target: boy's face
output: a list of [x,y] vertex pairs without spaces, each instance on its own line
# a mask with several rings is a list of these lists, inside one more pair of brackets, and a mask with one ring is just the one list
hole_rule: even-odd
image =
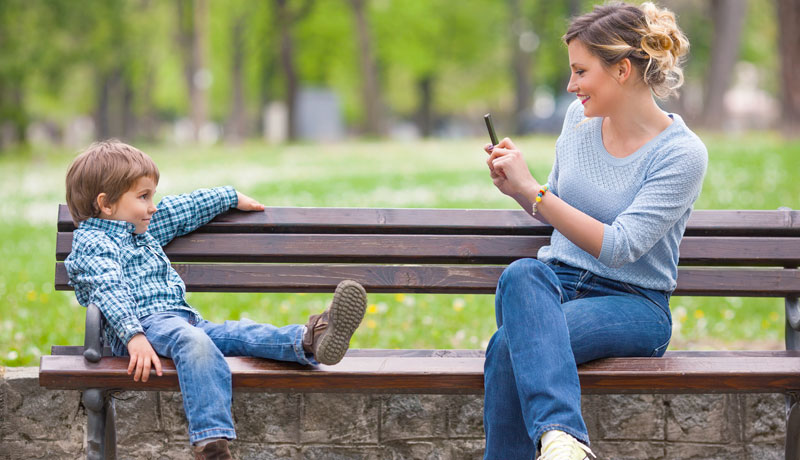
[[156,190],[156,184],[152,178],[146,177],[140,177],[128,191],[124,193],[116,203],[101,208],[101,217],[107,219],[124,221],[132,224],[136,227],[134,233],[139,234],[146,232],[152,216],[157,210],[153,202],[153,198]]

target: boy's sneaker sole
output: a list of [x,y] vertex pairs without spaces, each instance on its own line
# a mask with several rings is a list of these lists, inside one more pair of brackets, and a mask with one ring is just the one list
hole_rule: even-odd
[[331,365],[338,363],[344,356],[349,347],[350,339],[360,324],[366,309],[366,291],[359,283],[349,280],[344,280],[337,285],[329,311],[329,323],[327,329],[322,336],[315,352],[315,359],[322,364]]

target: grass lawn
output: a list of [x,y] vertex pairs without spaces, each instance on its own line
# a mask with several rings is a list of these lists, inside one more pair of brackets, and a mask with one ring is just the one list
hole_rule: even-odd
[[[483,139],[415,142],[350,142],[327,145],[266,146],[259,144],[198,148],[141,146],[157,161],[162,175],[157,196],[190,191],[199,187],[229,184],[271,206],[292,206],[468,208],[515,208],[515,204],[493,188],[484,164]],[[84,309],[77,304],[71,291],[57,292],[53,287],[56,205],[64,202],[63,181],[67,166],[76,152],[52,151],[45,153],[0,154],[0,215],[4,224],[0,228],[0,366],[37,365],[39,355],[49,353],[50,344],[82,344]],[[492,295],[370,295],[367,317],[353,339],[354,347],[417,348],[483,348],[495,329]],[[787,143],[770,134],[759,133],[738,137],[703,135],[710,152],[709,171],[696,209],[775,209],[781,206],[800,208],[800,184],[795,174],[800,170],[800,142]],[[783,332],[783,299],[732,299],[675,297],[672,302],[674,325],[672,348],[737,348],[741,342],[758,342],[757,347],[779,347]],[[304,322],[309,314],[323,309],[329,296],[313,294],[231,294],[191,293],[188,300],[211,321],[245,318],[280,325]],[[555,137],[531,137],[517,140],[537,178],[545,179],[552,163]]]

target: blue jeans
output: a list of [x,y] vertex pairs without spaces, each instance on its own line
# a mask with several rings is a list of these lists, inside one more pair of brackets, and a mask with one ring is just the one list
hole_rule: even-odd
[[534,259],[521,259],[509,265],[500,277],[496,292],[496,320],[498,329],[489,342],[486,353],[484,423],[486,438],[485,459],[531,459],[535,456],[540,437],[545,431],[560,430],[570,434],[585,444],[589,443],[587,430],[581,414],[581,392],[576,365],[601,358],[627,356],[662,356],[671,338],[671,317],[669,307],[669,293],[647,289],[597,276],[590,272],[556,262],[546,264]]
[[[183,403],[189,426],[189,439],[193,444],[205,439],[222,437],[230,439],[236,438],[231,412],[232,390],[231,372],[223,356],[250,356],[309,364],[316,364],[312,357],[304,352],[302,342],[305,325],[291,325],[280,328],[267,324],[260,324],[249,320],[229,321],[219,324],[200,319],[190,311],[172,311],[153,314],[140,319],[146,337],[158,355],[173,359],[177,370]],[[115,350],[115,354],[126,354],[124,350]]]

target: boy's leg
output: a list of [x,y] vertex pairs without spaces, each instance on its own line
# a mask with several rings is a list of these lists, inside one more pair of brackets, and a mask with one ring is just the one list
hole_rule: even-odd
[[146,337],[158,354],[172,359],[177,369],[184,407],[189,425],[189,437],[192,444],[211,438],[236,439],[231,412],[232,389],[230,371],[222,353],[202,330],[192,324],[195,320],[194,315],[188,312],[169,312],[153,314],[141,319]]
[[353,281],[345,280],[340,283],[336,290],[330,307],[321,314],[311,316],[306,326],[297,324],[279,328],[268,324],[260,324],[249,320],[229,321],[219,324],[203,321],[198,324],[208,335],[225,356],[253,356],[277,360],[297,362],[303,364],[334,364],[340,360],[348,348],[350,339],[363,317],[366,307],[366,293],[361,285]]

